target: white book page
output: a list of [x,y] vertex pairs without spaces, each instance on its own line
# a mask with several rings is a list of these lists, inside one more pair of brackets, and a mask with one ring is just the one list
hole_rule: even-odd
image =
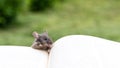
[[30,48],[32,47],[17,46],[0,46],[0,68],[47,68],[48,55],[47,52],[41,50],[37,50]]
[[90,36],[78,35],[74,35],[70,36],[64,37],[58,40],[54,43],[54,46],[51,51],[49,58],[48,68],[120,68],[120,43],[115,42],[103,39]]

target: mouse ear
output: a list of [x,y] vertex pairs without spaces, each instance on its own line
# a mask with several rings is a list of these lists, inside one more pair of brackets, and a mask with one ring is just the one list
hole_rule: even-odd
[[37,32],[33,32],[33,34],[32,34],[35,38],[39,38],[39,34]]

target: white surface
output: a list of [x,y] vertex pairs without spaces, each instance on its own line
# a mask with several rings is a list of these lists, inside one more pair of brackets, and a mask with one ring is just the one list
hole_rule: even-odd
[[32,49],[31,47],[17,46],[0,46],[0,68],[46,68],[47,67],[48,55],[46,52],[38,50]]
[[120,43],[115,42],[99,38],[90,36],[78,35],[73,35],[71,36],[67,36],[60,39],[55,42],[54,45],[53,49],[51,51],[49,58],[50,58],[49,61],[49,68],[120,68]]

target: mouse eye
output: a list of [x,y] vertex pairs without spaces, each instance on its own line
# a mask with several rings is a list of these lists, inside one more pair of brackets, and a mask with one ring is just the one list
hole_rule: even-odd
[[46,37],[44,40],[48,40]]

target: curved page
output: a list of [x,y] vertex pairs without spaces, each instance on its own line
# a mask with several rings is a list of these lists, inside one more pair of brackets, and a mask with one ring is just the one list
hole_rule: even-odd
[[53,49],[51,51],[49,58],[49,62],[48,67],[51,68],[120,68],[120,43],[115,42],[99,38],[90,36],[78,35],[74,35],[70,36],[64,37],[55,42],[54,45]]
[[48,54],[44,51],[37,50],[30,48],[32,47],[17,46],[0,46],[0,68],[46,68],[47,66]]

